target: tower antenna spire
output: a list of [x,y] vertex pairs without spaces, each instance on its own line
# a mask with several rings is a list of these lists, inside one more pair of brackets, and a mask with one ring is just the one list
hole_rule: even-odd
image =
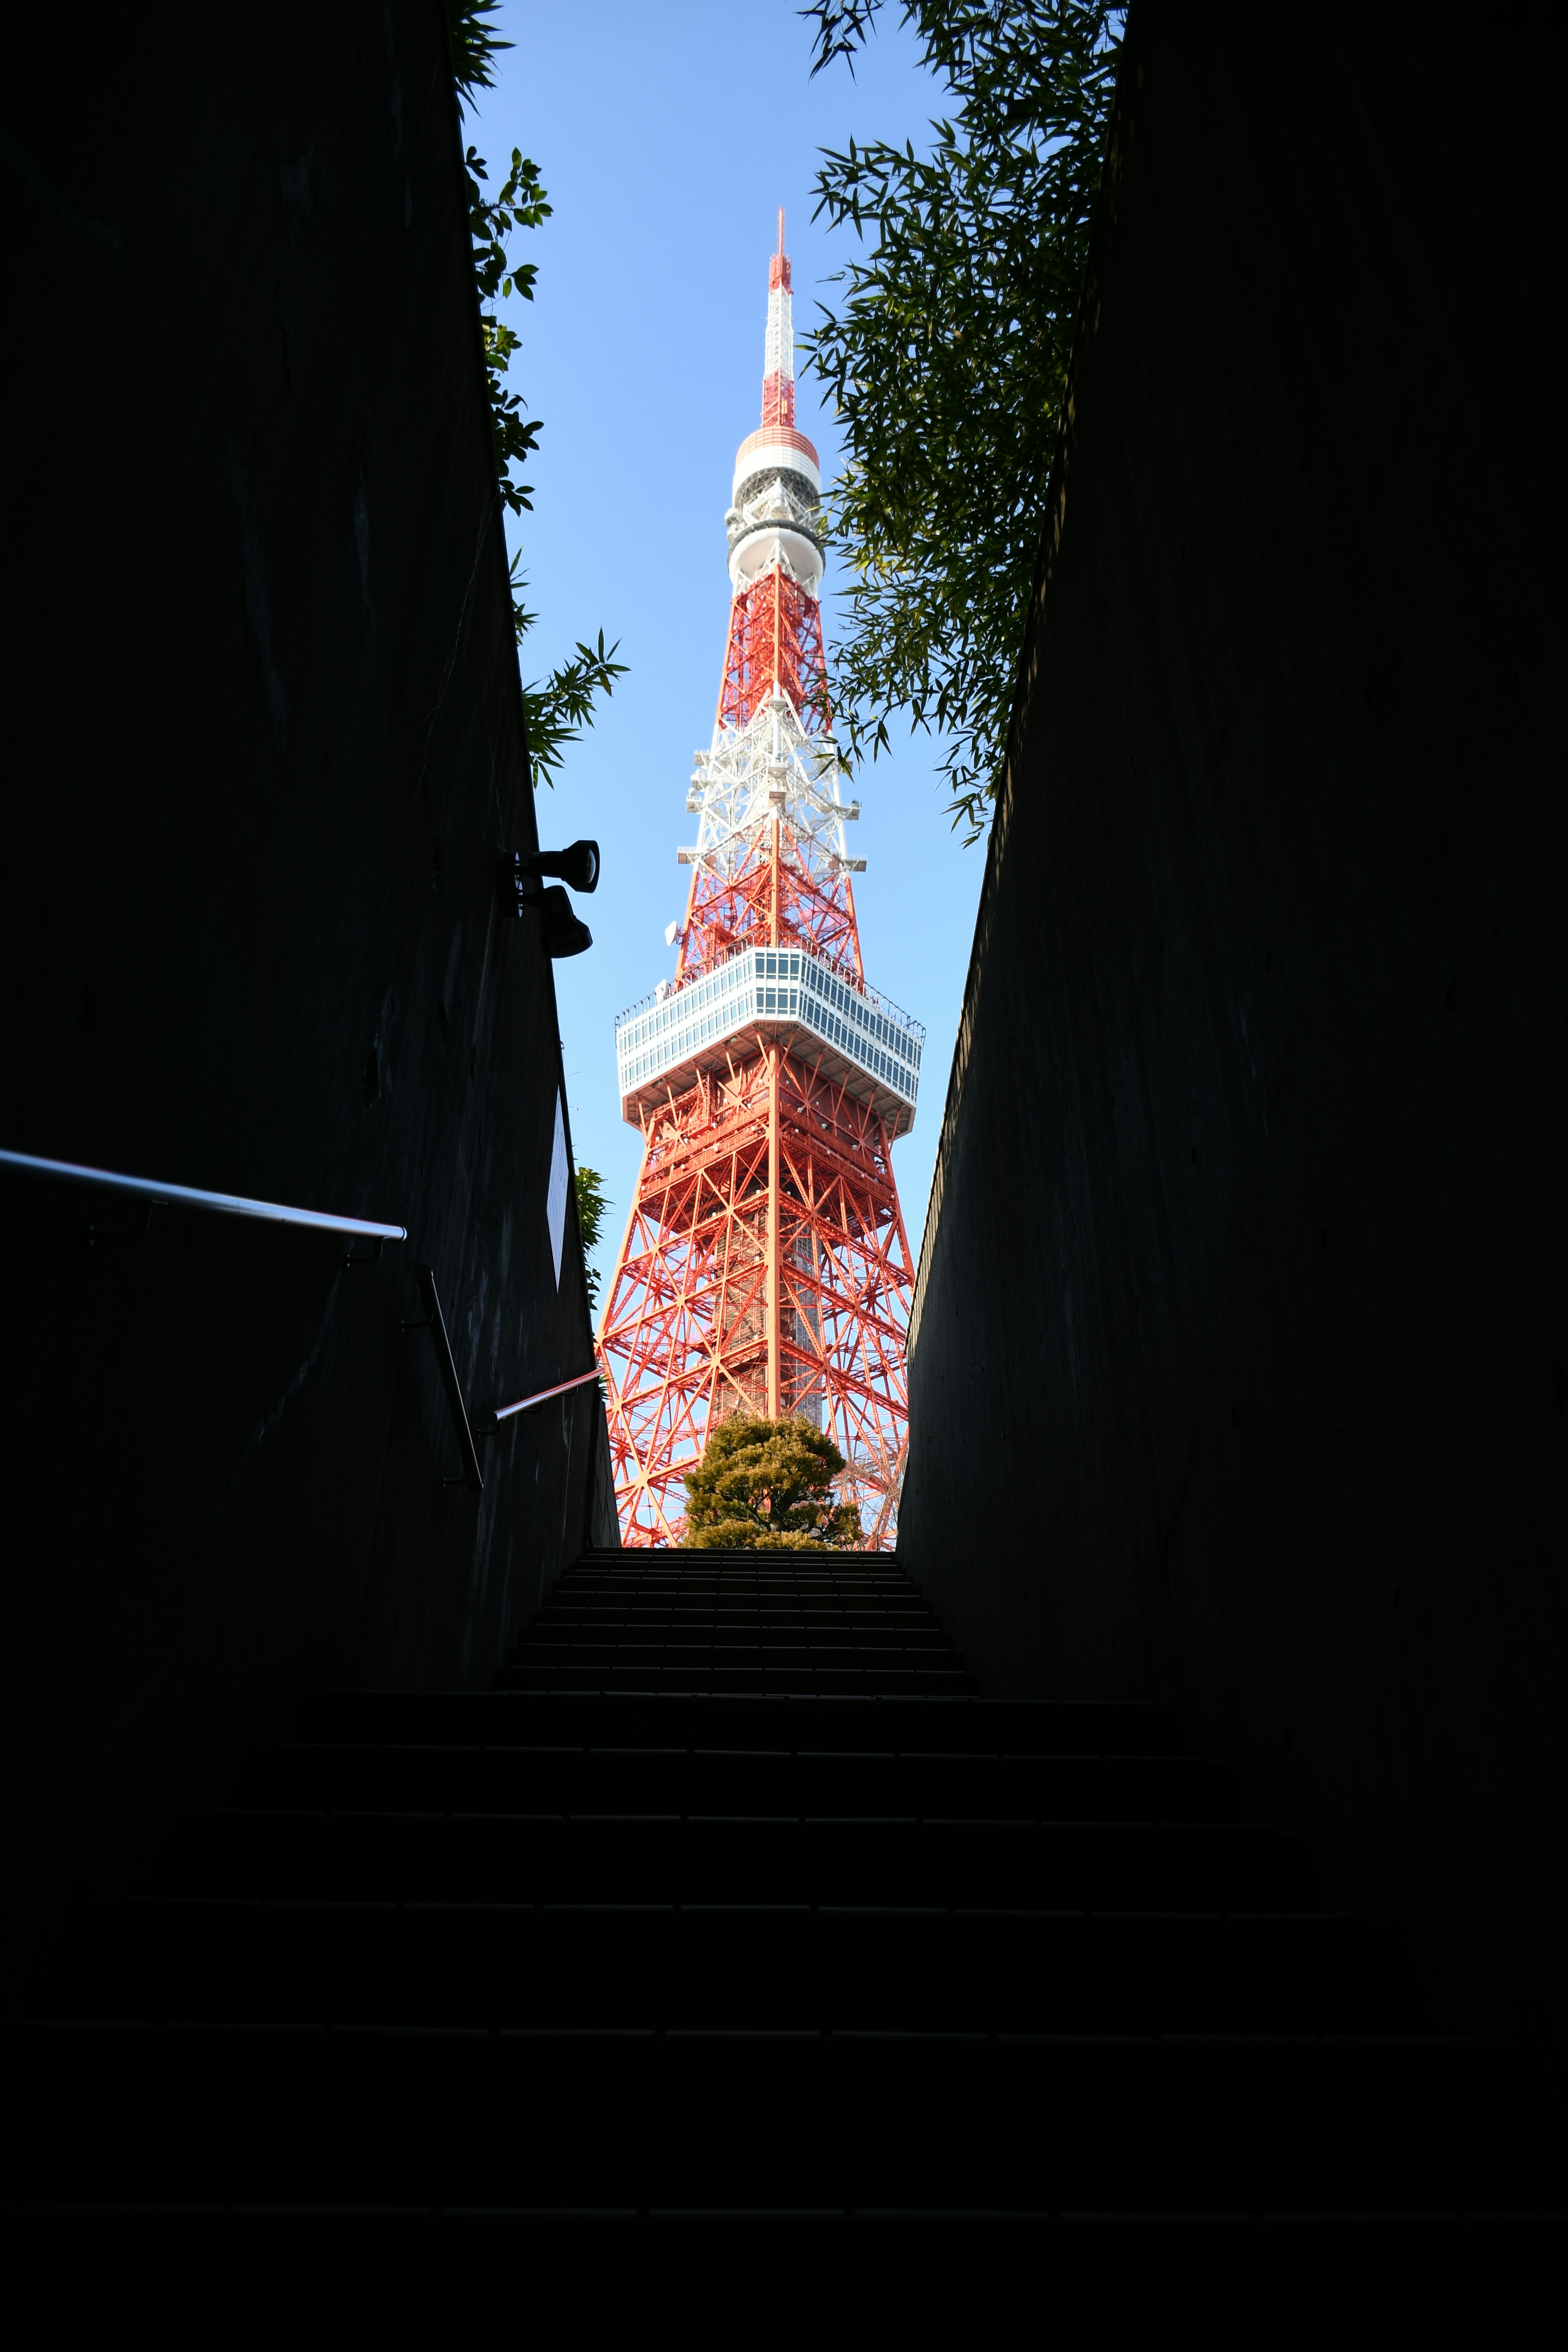
[[698,754],[685,805],[699,817],[696,845],[677,853],[691,877],[674,975],[616,1024],[622,1116],[643,1134],[643,1165],[597,1334],[623,1539],[630,1547],[681,1543],[686,1532],[683,1483],[713,1430],[734,1412],[801,1416],[829,1436],[845,1459],[839,1498],[858,1505],[864,1548],[889,1549],[895,1540],[908,1418],[905,1347],[914,1272],[889,1152],[914,1121],[925,1031],[866,982],[862,961],[846,828],[855,819],[832,731],[819,602],[824,563],[819,456],[795,425],[791,278],[782,207],[769,279],[762,425],[739,446],[726,524],[732,593],[727,650],[711,746]]
[[769,297],[762,412],[762,425],[795,425],[795,385],[791,263],[784,247],[784,212],[780,206],[777,250],[769,259]]

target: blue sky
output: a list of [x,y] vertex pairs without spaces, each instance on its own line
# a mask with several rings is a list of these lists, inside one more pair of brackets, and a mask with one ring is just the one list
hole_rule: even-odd
[[[539,163],[554,215],[522,247],[540,268],[534,301],[510,306],[522,341],[510,378],[545,428],[529,473],[535,509],[512,529],[540,620],[522,648],[525,676],[542,675],[581,636],[617,639],[630,671],[538,809],[546,846],[590,835],[601,842],[605,874],[595,898],[579,903],[595,938],[592,952],[554,966],[575,1157],[603,1171],[612,1208],[599,1261],[614,1258],[637,1173],[641,1142],[620,1120],[612,1042],[615,1016],[674,969],[663,929],[684,908],[687,877],[675,852],[692,834],[684,803],[693,750],[710,740],[730,596],[723,526],[736,445],[759,421],[767,274],[778,205],[785,205],[798,332],[810,320],[847,241],[810,218],[818,149],[875,135],[921,142],[942,97],[888,9],[853,80],[841,63],[811,81],[809,33],[792,0],[742,0],[742,5],[605,0],[592,8],[516,0],[499,17],[513,47],[464,130],[499,182],[514,144]],[[984,849],[963,850],[951,830],[931,744],[895,729],[898,753],[861,771],[853,786],[864,807],[857,847],[868,863],[856,890],[867,976],[928,1028],[919,1118],[893,1157],[912,1247],[918,1252],[982,874]],[[834,473],[838,436],[809,376],[799,383],[797,420]]]

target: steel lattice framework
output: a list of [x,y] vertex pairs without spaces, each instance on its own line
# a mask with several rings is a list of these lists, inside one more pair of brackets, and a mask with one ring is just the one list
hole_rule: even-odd
[[697,845],[678,854],[693,872],[674,977],[616,1023],[623,1113],[644,1135],[643,1166],[597,1335],[624,1541],[637,1546],[679,1542],[684,1532],[683,1479],[713,1428],[732,1411],[803,1413],[831,1434],[847,1459],[843,1492],[859,1504],[867,1548],[892,1545],[907,1444],[905,1344],[913,1269],[891,1164],[891,1143],[913,1124],[924,1031],[864,979],[846,833],[859,806],[845,801],[828,703],[818,597],[824,562],[817,452],[795,427],[790,271],[780,214],[779,250],[771,259],[762,428],[741,445],[727,524],[733,601],[713,741],[697,755],[687,806],[700,817]]

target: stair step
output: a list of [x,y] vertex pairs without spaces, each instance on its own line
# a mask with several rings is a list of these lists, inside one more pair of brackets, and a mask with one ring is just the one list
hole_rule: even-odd
[[1047,2300],[1056,2336],[1094,2344],[1137,2326],[1169,2329],[1173,2310],[1200,2308],[1209,2332],[1255,2340],[1259,2311],[1289,2310],[1291,2333],[1342,2331],[1347,2311],[1408,2326],[1414,2315],[1488,2341],[1531,2342],[1557,2289],[1568,2240],[1562,2214],[1532,2212],[1072,2212],[677,2209],[538,2210],[497,2204],[408,2207],[227,2206],[210,2201],[157,2207],[26,2206],[17,2216],[12,2286],[26,2282],[68,2326],[79,2310],[96,2326],[106,2277],[119,2300],[205,2322],[243,2279],[246,2312],[284,2335],[323,2299],[353,2314],[353,2323],[449,2335],[457,2291],[467,2333],[515,2333],[521,2298],[532,2333],[571,2344],[647,2331],[650,2313],[674,2308],[685,2331],[721,2341],[786,2346],[853,2328],[876,2343],[899,2327],[918,2340],[1011,2342],[1025,2312]]
[[910,1591],[883,1594],[870,1588],[721,1586],[694,1587],[683,1582],[662,1588],[629,1580],[616,1585],[583,1583],[570,1577],[551,1594],[535,1622],[548,1622],[559,1615],[632,1614],[654,1619],[717,1616],[750,1619],[781,1617],[920,1623],[941,1634],[940,1621],[920,1595]]
[[7,2195],[43,2200],[114,2199],[250,2204],[882,2208],[1205,2211],[1495,2210],[1529,2203],[1544,2155],[1511,2069],[1489,2052],[1413,2039],[773,2034],[52,2027],[7,2036]]
[[392,1745],[300,1742],[257,1758],[246,1779],[244,1803],[269,1809],[736,1815],[953,1817],[1040,1821],[1216,1821],[1231,1812],[1228,1775],[1191,1759],[880,1755],[860,1750],[839,1755],[701,1748]]
[[621,1669],[650,1665],[668,1678],[692,1668],[706,1672],[735,1666],[751,1673],[771,1673],[789,1666],[804,1672],[844,1671],[861,1675],[882,1670],[936,1674],[961,1688],[965,1678],[945,1645],[883,1640],[847,1641],[832,1635],[807,1641],[795,1632],[765,1635],[716,1633],[710,1639],[688,1634],[668,1640],[633,1629],[596,1633],[563,1627],[557,1635],[542,1633],[521,1646],[508,1672],[513,1683],[536,1671],[554,1672],[564,1666]]
[[1387,2032],[1405,2023],[1408,2003],[1389,1941],[1352,1918],[1319,1914],[1210,1914],[752,1907],[574,1906],[276,1902],[191,1898],[137,1903],[102,1918],[90,1941],[117,1954],[109,2011],[95,1974],[84,1976],[77,1994],[83,2014],[180,2021],[673,2028],[1180,2033]]
[[774,1817],[371,1812],[315,1813],[254,1809],[220,1812],[186,1824],[175,1844],[172,1883],[182,1893],[232,1895],[508,1901],[776,1903],[1272,1910],[1297,1907],[1306,1896],[1304,1859],[1296,1843],[1273,1832],[1230,1823],[1050,1822],[875,1819],[797,1821]]
[[667,1690],[683,1694],[929,1696],[973,1695],[975,1685],[966,1673],[939,1664],[815,1664],[808,1653],[792,1658],[770,1657],[760,1652],[723,1656],[713,1654],[669,1653],[652,1645],[641,1656],[627,1649],[556,1658],[525,1656],[497,1674],[497,1685],[503,1690],[563,1690],[614,1695]]
[[998,1701],[963,1696],[772,1694],[764,1701],[717,1693],[585,1693],[505,1688],[489,1692],[348,1691],[322,1695],[301,1709],[301,1727],[311,1739],[438,1745],[489,1744],[603,1747],[687,1747],[848,1753],[859,1751],[1011,1755],[1145,1756],[1175,1751],[1170,1722],[1151,1707]]
[[536,1623],[516,1654],[519,1661],[536,1652],[575,1643],[697,1646],[732,1645],[764,1649],[817,1649],[937,1653],[952,1665],[953,1655],[940,1629],[913,1619],[890,1619],[867,1612],[672,1610],[667,1612],[606,1608],[552,1611]]

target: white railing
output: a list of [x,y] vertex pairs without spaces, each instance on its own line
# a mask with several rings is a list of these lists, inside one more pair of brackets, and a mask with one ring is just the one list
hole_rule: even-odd
[[847,978],[833,961],[805,950],[746,947],[736,950],[724,963],[627,1009],[616,1021],[617,1064],[622,1098],[712,1049],[753,1023],[794,1022],[911,1107],[916,1103],[925,1031],[921,1024],[879,992]]

